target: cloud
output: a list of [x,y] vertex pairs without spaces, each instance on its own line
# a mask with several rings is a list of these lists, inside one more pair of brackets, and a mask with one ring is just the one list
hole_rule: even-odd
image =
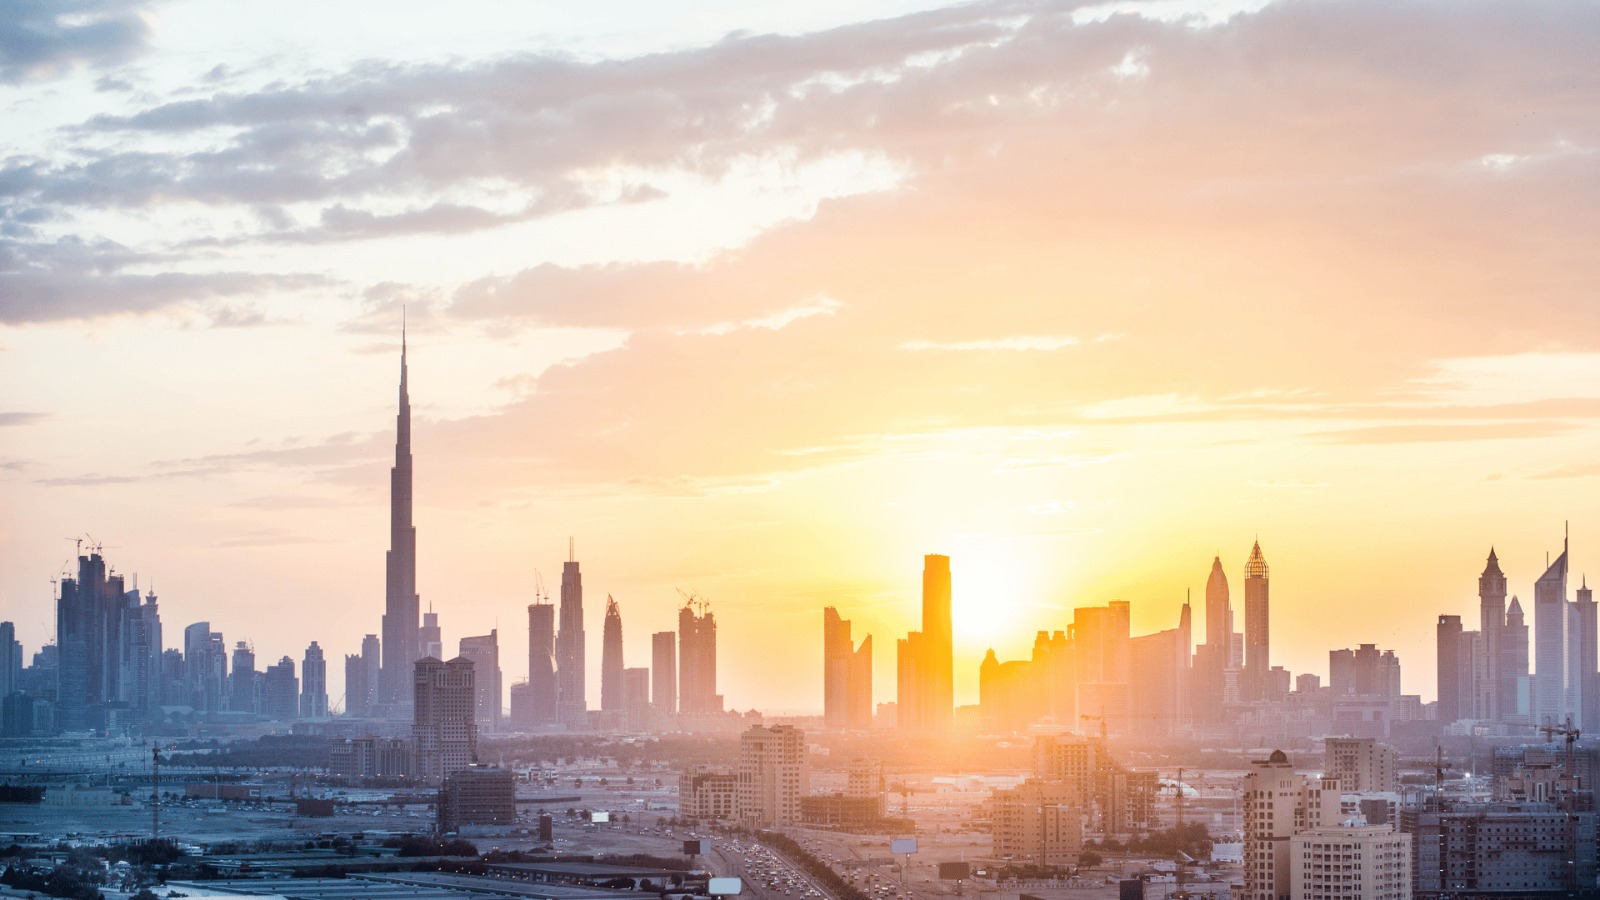
[[141,14],[147,3],[130,0],[8,0],[0,6],[0,82],[15,83],[61,75],[81,65],[108,65],[123,61],[145,48],[150,31]]
[[1524,440],[1565,434],[1574,431],[1573,425],[1556,422],[1524,422],[1389,425],[1373,426],[1318,433],[1308,436],[1314,440],[1326,443],[1349,444],[1387,444],[1474,441]]
[[49,414],[36,412],[0,411],[0,427],[30,425],[49,419]]
[[939,350],[950,351],[1052,351],[1077,346],[1081,340],[1072,336],[1028,335],[994,339],[942,342],[915,340],[901,344],[901,349],[915,351]]

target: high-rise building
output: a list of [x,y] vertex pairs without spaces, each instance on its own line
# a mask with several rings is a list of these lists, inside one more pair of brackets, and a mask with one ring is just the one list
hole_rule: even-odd
[[1083,815],[1088,801],[1068,782],[1029,778],[1015,789],[994,791],[987,806],[991,815],[992,855],[1040,866],[1076,866],[1083,847]]
[[1471,682],[1462,677],[1472,675],[1468,663],[1470,644],[1465,640],[1460,615],[1439,615],[1436,627],[1437,699],[1437,717],[1441,723],[1452,723],[1464,718],[1471,718]]
[[190,706],[199,712],[218,712],[227,708],[227,655],[222,634],[210,630],[209,622],[198,622],[187,627],[184,633],[184,651],[185,673]]
[[1486,718],[1499,721],[1507,707],[1514,702],[1515,686],[1504,677],[1502,669],[1502,637],[1506,616],[1507,580],[1499,565],[1495,551],[1492,546],[1485,567],[1479,578],[1480,626],[1485,654],[1485,678],[1489,687],[1489,702]]
[[256,713],[258,709],[258,687],[253,648],[247,641],[237,641],[231,656],[231,673],[229,677],[229,702],[228,707],[231,711],[241,713]]
[[22,666],[22,646],[16,639],[14,623],[6,621],[0,623],[0,700],[19,690]]
[[316,641],[312,641],[305,653],[302,663],[302,687],[299,706],[301,718],[306,719],[326,718],[328,714],[328,697],[326,683],[326,663],[323,651]]
[[557,674],[559,694],[560,721],[568,728],[580,728],[585,724],[587,711],[586,694],[585,637],[583,618],[583,591],[579,563],[570,557],[564,564],[560,591],[559,628],[556,639]]
[[630,731],[643,731],[649,728],[651,705],[651,673],[648,667],[632,667],[624,669],[622,681],[623,685],[622,692],[623,696],[622,709],[624,716],[625,727]]
[[764,726],[756,725],[741,734],[738,768],[738,815],[743,825],[760,828],[796,824],[801,820],[800,802],[809,792],[809,774],[804,731],[789,725]]
[[346,694],[345,713],[350,716],[365,717],[373,715],[378,702],[378,692],[381,676],[381,642],[377,634],[368,634],[363,637],[360,655],[346,655]]
[[943,730],[949,727],[953,714],[953,650],[951,570],[949,556],[931,554],[925,556],[922,583],[922,627],[897,643],[897,717],[899,727],[911,730]]
[[657,632],[652,635],[652,706],[659,716],[671,716],[677,714],[677,684],[676,633],[669,631]]
[[739,780],[734,768],[697,764],[685,768],[679,776],[679,817],[692,822],[731,821],[738,817]]
[[1501,634],[1500,672],[1502,689],[1500,706],[1502,720],[1514,724],[1532,724],[1532,680],[1530,674],[1530,637],[1523,610],[1517,597],[1513,596],[1507,609],[1505,626]]
[[1271,668],[1269,627],[1270,623],[1269,582],[1269,570],[1258,541],[1253,546],[1246,565],[1244,583],[1245,611],[1245,648],[1244,661],[1246,692],[1245,699],[1254,701],[1267,699],[1268,674]]
[[619,608],[614,599],[608,594],[604,618],[601,669],[601,710],[618,711],[623,710],[623,674],[624,668],[622,622]]
[[260,713],[266,718],[278,721],[292,721],[297,717],[299,706],[299,684],[293,659],[285,655],[279,662],[266,668],[259,678],[260,690]]
[[1336,779],[1309,780],[1295,773],[1286,755],[1276,749],[1267,760],[1253,762],[1244,779],[1242,794],[1244,821],[1244,900],[1280,900],[1292,896],[1292,871],[1291,840],[1295,834],[1313,829],[1338,826],[1340,819],[1340,788]]
[[678,649],[679,675],[679,712],[690,715],[719,713],[723,711],[723,696],[717,693],[716,666],[716,626],[713,614],[709,612],[705,601],[696,599],[688,602],[679,610]]
[[425,656],[414,665],[412,730],[417,777],[436,783],[454,772],[465,769],[477,760],[476,698],[473,662],[461,656],[446,662]]
[[56,630],[58,651],[57,680],[57,724],[63,732],[107,728],[120,691],[123,609],[125,602],[123,576],[109,574],[103,557],[97,551],[78,558],[78,577],[61,579],[56,612]]
[[442,659],[444,655],[442,633],[437,613],[431,609],[422,614],[422,623],[418,630],[418,637],[421,655]]
[[416,533],[413,521],[413,478],[406,345],[403,329],[394,465],[391,469],[390,548],[386,554],[386,588],[381,647],[382,656],[379,701],[391,718],[405,718],[411,698],[409,690],[414,664],[423,654],[418,624],[420,605],[416,580]]
[[841,618],[833,606],[824,609],[824,722],[827,727],[838,729],[868,729],[872,724],[871,679],[871,635],[865,637],[859,649],[855,646],[851,633],[851,622]]
[[530,724],[537,726],[555,723],[558,719],[558,690],[555,651],[555,607],[549,603],[539,602],[528,606],[529,628],[529,658],[527,683],[530,694]]
[[1567,548],[1565,540],[1562,552],[1535,583],[1534,618],[1534,701],[1533,712],[1535,724],[1563,721],[1569,710],[1567,702],[1568,668],[1567,624],[1568,613],[1567,588],[1568,560]]
[[460,657],[472,662],[474,670],[474,699],[475,721],[480,732],[493,732],[499,730],[503,699],[502,672],[499,665],[497,629],[493,629],[488,635],[464,637],[459,642]]
[[1401,812],[1401,827],[1413,839],[1411,867],[1415,897],[1419,900],[1462,900],[1468,898],[1594,897],[1597,873],[1596,839],[1597,813],[1560,808],[1555,804],[1539,802],[1497,803],[1435,803]]
[[1585,577],[1576,593],[1576,599],[1571,605],[1570,669],[1571,705],[1577,726],[1584,731],[1592,731],[1600,726],[1600,672],[1596,669],[1600,661],[1599,631],[1600,624],[1597,620],[1597,607]]
[[124,621],[121,631],[123,645],[119,653],[121,667],[119,700],[126,702],[133,721],[148,721],[158,718],[161,701],[161,678],[162,630],[156,595],[147,591],[141,605],[136,576],[134,588],[124,595],[122,610]]

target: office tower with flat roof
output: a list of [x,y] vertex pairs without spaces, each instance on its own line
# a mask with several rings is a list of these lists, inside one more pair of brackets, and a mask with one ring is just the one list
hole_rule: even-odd
[[363,637],[360,655],[346,657],[346,700],[345,711],[347,715],[365,717],[373,715],[376,709],[381,672],[381,640],[376,634],[368,634]]
[[1569,676],[1567,634],[1568,605],[1567,594],[1568,554],[1565,539],[1562,552],[1535,583],[1534,614],[1534,698],[1533,715],[1535,724],[1561,723],[1570,710],[1567,701],[1567,690]]
[[763,828],[797,824],[800,820],[800,800],[809,794],[809,774],[804,731],[791,725],[762,726],[756,724],[741,735],[737,770],[738,814],[741,823],[748,827]]
[[238,641],[232,651],[231,664],[232,671],[229,677],[229,709],[234,712],[254,714],[258,711],[258,673],[255,666],[255,656],[252,645],[245,641]]
[[1506,618],[1507,580],[1499,565],[1495,551],[1492,546],[1485,567],[1478,580],[1480,604],[1480,631],[1483,637],[1485,657],[1485,679],[1488,685],[1489,701],[1486,719],[1499,721],[1514,694],[1514,685],[1509,683],[1502,673],[1502,635]]
[[623,686],[622,690],[623,696],[622,709],[626,729],[630,731],[644,731],[649,728],[651,707],[651,673],[648,667],[631,667],[624,669],[622,678]]
[[834,607],[826,607],[823,614],[824,662],[824,722],[827,727],[837,729],[865,729],[871,727],[871,636],[865,637],[859,649],[855,646],[851,633],[851,622],[841,618]]
[[418,630],[418,637],[421,655],[439,658],[444,658],[442,631],[437,614],[431,609],[422,615],[422,623]]
[[528,675],[527,682],[530,698],[530,716],[532,725],[548,725],[558,721],[558,689],[555,653],[555,608],[552,604],[541,602],[528,605],[529,637]]
[[412,733],[417,777],[436,783],[452,773],[465,769],[476,761],[477,739],[475,674],[473,661],[461,656],[446,662],[426,656],[414,664]]
[[185,673],[191,707],[199,712],[212,713],[227,709],[227,656],[222,633],[211,631],[209,622],[198,622],[185,629],[184,651]]
[[1321,900],[1409,900],[1412,896],[1412,865],[1411,834],[1396,832],[1390,825],[1361,825],[1357,826],[1313,828],[1297,832],[1289,841],[1288,858],[1290,873],[1288,896]]
[[382,658],[379,701],[390,717],[404,719],[409,711],[411,678],[414,664],[423,654],[418,622],[420,609],[416,575],[416,533],[413,521],[413,469],[406,344],[403,330],[394,464],[391,469],[390,498],[390,547],[386,554],[386,587],[381,646]]
[[676,714],[678,710],[676,645],[677,635],[669,630],[652,634],[652,706],[658,715],[668,717]]
[[326,662],[323,650],[316,641],[312,641],[305,652],[302,664],[302,676],[300,702],[300,719],[315,719],[326,718],[328,714],[328,701],[326,677]]
[[19,690],[22,666],[21,662],[22,652],[21,644],[16,640],[14,622],[0,622],[0,700]]
[[366,682],[366,673],[362,664],[362,657],[358,654],[346,654],[344,658],[345,686],[345,698],[343,706],[344,715],[352,717],[364,717],[368,715],[369,708],[367,700],[369,688]]
[[1324,771],[1326,775],[1338,779],[1341,792],[1398,792],[1400,787],[1398,750],[1371,737],[1326,737],[1325,741]]
[[1245,616],[1244,682],[1245,686],[1244,698],[1251,701],[1266,700],[1268,673],[1271,668],[1270,649],[1269,569],[1257,540],[1253,546],[1246,565],[1244,582]]
[[901,729],[939,731],[949,728],[953,714],[953,673],[952,584],[949,556],[931,554],[925,556],[922,577],[922,627],[897,642],[897,724]]
[[704,600],[696,598],[689,601],[679,610],[678,684],[680,713],[693,715],[723,712],[723,698],[717,691],[716,642],[716,626],[714,617]]
[[460,657],[472,662],[474,670],[474,701],[475,719],[479,732],[494,732],[499,730],[503,702],[502,673],[499,663],[497,629],[493,629],[488,635],[462,637],[459,643]]
[[[573,557],[564,563],[560,590],[559,629],[556,640],[557,673],[559,697],[560,720],[567,728],[583,728],[587,717],[585,650],[585,638],[583,614],[583,589],[579,564]],[[572,553],[569,543],[569,558]]]
[[623,695],[624,690],[623,677],[624,668],[622,623],[620,609],[614,599],[608,594],[603,627],[601,671],[601,709],[607,711],[620,711],[624,708]]
[[1471,682],[1462,683],[1464,674],[1470,678],[1471,670],[1465,663],[1468,656],[1460,615],[1439,615],[1436,627],[1437,699],[1437,720],[1448,725],[1464,718],[1471,718]]
[[260,677],[260,713],[266,718],[278,721],[293,721],[299,712],[299,681],[296,675],[295,664],[291,657],[284,656],[275,664],[267,667]]

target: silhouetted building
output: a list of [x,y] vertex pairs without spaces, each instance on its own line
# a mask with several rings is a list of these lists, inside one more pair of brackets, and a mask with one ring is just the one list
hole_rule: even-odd
[[258,674],[255,668],[255,657],[252,646],[247,641],[237,641],[232,653],[229,680],[229,702],[228,707],[232,712],[253,714],[258,712]]
[[328,714],[328,699],[326,683],[326,664],[323,651],[316,641],[312,641],[305,653],[302,663],[302,688],[299,705],[300,717],[308,719],[326,718]]
[[1575,715],[1575,724],[1583,731],[1592,731],[1600,727],[1600,670],[1596,669],[1600,661],[1600,636],[1596,604],[1584,578],[1576,594],[1576,599],[1571,605],[1570,625],[1572,630],[1569,640],[1571,647],[1570,660],[1572,696],[1570,705]]
[[475,719],[480,731],[494,732],[499,730],[503,698],[501,669],[499,665],[498,644],[498,632],[495,628],[488,635],[465,637],[459,641],[460,656],[473,663],[475,691],[474,701]]
[[1245,611],[1245,651],[1244,666],[1246,690],[1244,699],[1254,701],[1267,700],[1269,671],[1272,667],[1270,659],[1270,637],[1269,570],[1258,541],[1253,546],[1246,565],[1244,583]]
[[1564,540],[1562,552],[1535,583],[1534,614],[1534,724],[1563,721],[1570,710],[1567,703],[1568,671],[1567,621],[1568,617],[1567,585],[1568,563],[1567,545]]
[[529,724],[536,726],[549,725],[558,721],[558,686],[555,653],[555,606],[541,602],[528,606],[529,630],[529,658],[527,682],[529,698]]
[[0,623],[0,700],[20,689],[22,667],[22,646],[16,639],[14,623],[6,621]]
[[1464,632],[1460,617],[1453,615],[1439,615],[1436,629],[1437,703],[1437,719],[1446,724],[1465,718],[1473,718],[1473,673],[1472,632]]
[[[140,615],[138,591],[125,591],[122,575],[109,574],[103,557],[96,551],[87,556],[78,556],[78,577],[61,579],[56,609],[57,664],[56,669],[56,725],[64,731],[117,728],[131,720],[133,687],[127,671],[129,647],[124,637],[129,618]],[[154,600],[152,596],[150,614],[154,615]]]
[[723,697],[716,691],[716,627],[714,617],[703,600],[692,600],[679,610],[678,649],[679,674],[678,683],[680,713],[693,715],[723,712]]
[[587,710],[585,671],[585,637],[583,621],[583,595],[581,575],[578,562],[573,558],[564,563],[560,592],[560,628],[556,640],[559,717],[562,724],[570,728],[582,727],[585,723]]
[[260,677],[260,712],[266,718],[278,721],[293,721],[299,712],[299,680],[296,676],[295,664],[291,657],[283,656],[278,663],[267,667]]
[[1502,638],[1506,617],[1507,580],[1500,568],[1495,551],[1492,546],[1485,567],[1479,578],[1480,622],[1484,654],[1484,686],[1475,687],[1475,692],[1488,692],[1486,719],[1499,720],[1515,705],[1515,685],[1506,678],[1503,668],[1504,648]]
[[601,672],[601,709],[607,711],[619,711],[623,709],[623,673],[625,666],[623,652],[622,622],[619,608],[614,599],[608,595],[603,626]]
[[443,659],[444,655],[442,633],[437,613],[430,609],[422,615],[422,623],[418,630],[418,636],[421,656],[430,656]]
[[447,662],[425,656],[414,665],[413,720],[413,739],[417,777],[435,782],[476,762],[477,739],[475,682],[473,661],[460,656]]
[[922,579],[922,627],[897,643],[897,715],[899,728],[913,730],[945,730],[951,724],[953,713],[953,667],[952,600],[950,559],[947,555],[925,555]]
[[652,706],[658,716],[669,717],[677,713],[677,680],[676,633],[669,631],[657,632],[652,635]]
[[824,720],[826,727],[838,729],[868,729],[872,725],[871,671],[871,636],[866,636],[858,650],[854,645],[850,621],[841,619],[834,607],[824,608]]
[[624,669],[622,679],[623,685],[622,692],[623,696],[622,709],[626,729],[632,731],[643,731],[648,729],[650,721],[651,703],[650,693],[651,687],[651,673],[648,667],[633,667]]
[[409,688],[414,664],[423,654],[418,622],[420,605],[416,582],[416,533],[413,521],[413,468],[405,334],[403,330],[394,464],[391,470],[390,547],[386,554],[386,581],[385,610],[382,618],[381,667],[379,701],[391,718],[405,718],[411,698]]
[[1507,610],[1505,627],[1501,636],[1501,719],[1514,724],[1533,724],[1532,715],[1533,692],[1530,671],[1530,634],[1519,600],[1514,595]]
[[[213,713],[227,709],[227,657],[222,633],[210,631],[209,621],[189,625],[184,634],[184,667],[190,706],[199,712]],[[292,712],[287,718],[295,718]]]
[[360,655],[346,655],[346,698],[345,711],[348,716],[367,717],[373,715],[377,700],[378,687],[381,676],[381,642],[376,634],[368,634],[363,637]]

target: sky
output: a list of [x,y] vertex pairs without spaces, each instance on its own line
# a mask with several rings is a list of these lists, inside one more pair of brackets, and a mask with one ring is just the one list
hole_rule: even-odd
[[958,702],[975,702],[978,660],[1026,656],[1036,630],[1066,628],[1073,608],[1130,600],[1135,634],[1172,627],[1185,600],[1221,557],[1241,606],[1243,563],[1257,538],[1272,568],[1272,662],[1326,677],[1328,649],[1372,642],[1401,656],[1405,691],[1433,698],[1433,622],[1443,612],[1477,626],[1476,580],[1491,546],[1524,599],[1571,522],[1573,575],[1600,571],[1600,175],[1600,5],[1557,2],[924,3],[920,2],[440,3],[20,0],[0,4],[0,601],[29,654],[53,634],[52,585],[87,534],[116,568],[158,593],[170,646],[194,620],[253,645],[262,664],[322,644],[337,705],[345,655],[380,626],[401,318],[407,322],[415,435],[419,592],[441,618],[446,644],[498,627],[507,684],[525,674],[526,605],[557,587],[571,537],[584,572],[593,697],[606,595],[621,605],[628,665],[648,665],[650,633],[673,628],[682,591],[707,598],[719,624],[719,685],[732,709],[821,709],[821,609],[831,604],[874,642],[875,700],[894,699],[894,640],[917,625],[922,555],[953,557]]

